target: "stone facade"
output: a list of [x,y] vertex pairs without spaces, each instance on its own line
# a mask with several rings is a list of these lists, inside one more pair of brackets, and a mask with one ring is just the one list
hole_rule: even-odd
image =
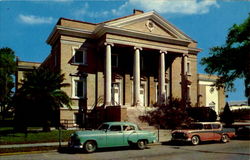
[[[51,53],[41,66],[49,67],[54,70],[61,70],[65,75],[65,83],[69,83],[71,86],[63,89],[71,98],[73,103],[71,111],[64,108],[61,111],[61,120],[74,120],[79,112],[83,113],[83,116],[95,108],[100,106],[109,107],[109,114],[115,114],[110,110],[110,106],[121,106],[120,110],[114,107],[114,110],[119,110],[120,116],[120,120],[131,120],[127,115],[126,108],[132,109],[136,112],[142,111],[156,103],[165,103],[168,98],[180,98],[189,101],[194,105],[207,105],[206,101],[205,86],[201,83],[200,78],[197,74],[197,54],[201,51],[197,46],[197,42],[193,40],[154,11],[145,13],[141,11],[135,10],[134,14],[116,19],[100,23],[92,23],[62,18],[59,19],[54,29],[48,37],[47,42],[51,47]],[[218,94],[218,105],[224,105],[224,95],[219,89]]]

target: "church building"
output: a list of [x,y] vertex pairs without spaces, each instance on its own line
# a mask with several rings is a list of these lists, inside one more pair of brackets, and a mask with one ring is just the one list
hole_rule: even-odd
[[133,14],[123,17],[99,23],[92,23],[64,18],[60,18],[51,33],[48,37],[47,42],[51,47],[51,51],[46,60],[39,66],[45,66],[55,70],[61,70],[65,75],[65,83],[69,83],[71,87],[61,88],[72,98],[72,110],[63,107],[60,112],[60,120],[65,120],[74,121],[80,111],[84,114],[96,107],[102,106],[110,109],[119,107],[114,114],[120,114],[118,120],[127,121],[136,121],[135,118],[142,114],[156,103],[162,104],[167,102],[169,98],[179,98],[191,103],[194,106],[205,106],[213,108],[218,114],[225,103],[225,95],[222,89],[218,90],[212,86],[217,77],[212,76],[197,74],[197,55],[202,50],[197,47],[197,42],[162,17],[156,11],[145,12],[138,10],[134,10]]

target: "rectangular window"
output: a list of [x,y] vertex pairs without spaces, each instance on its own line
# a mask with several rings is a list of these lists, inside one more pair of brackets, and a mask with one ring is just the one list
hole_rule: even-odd
[[87,64],[87,54],[85,50],[81,50],[79,49],[73,48],[73,63],[78,64]]
[[55,52],[54,57],[54,66],[57,66],[57,56]]
[[112,67],[114,67],[118,68],[118,55],[116,54],[112,54],[111,58],[112,60],[111,65],[112,63]]
[[74,79],[73,97],[76,98],[86,98],[86,78],[83,78],[79,79]]

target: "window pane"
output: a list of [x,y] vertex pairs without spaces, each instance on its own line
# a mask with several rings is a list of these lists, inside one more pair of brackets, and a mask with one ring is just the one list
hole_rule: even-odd
[[83,63],[83,51],[76,50],[75,53],[75,63]]
[[114,125],[110,127],[110,131],[121,131],[121,126],[119,125]]
[[78,97],[83,97],[83,81],[75,81],[75,96]]
[[118,55],[112,55],[111,58],[111,62],[113,67],[118,67]]

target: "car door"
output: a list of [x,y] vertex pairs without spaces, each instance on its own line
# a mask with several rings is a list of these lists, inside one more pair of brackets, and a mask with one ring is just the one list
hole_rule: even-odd
[[108,129],[106,134],[107,138],[107,147],[112,147],[121,146],[125,145],[123,143],[124,139],[123,141],[124,135],[123,136],[122,126],[120,125],[111,125],[109,129]]
[[129,137],[130,139],[132,135],[135,136],[136,136],[135,130],[135,126],[131,125],[125,125],[123,126],[124,140],[124,145],[129,146]]
[[203,137],[204,135],[203,139],[204,138],[203,140],[206,140],[204,141],[209,140],[213,140],[214,139],[214,135],[211,124],[205,124],[203,125],[204,127],[204,132]]
[[214,140],[220,140],[222,135],[221,131],[221,127],[223,127],[219,124],[212,124],[213,131],[214,135]]

